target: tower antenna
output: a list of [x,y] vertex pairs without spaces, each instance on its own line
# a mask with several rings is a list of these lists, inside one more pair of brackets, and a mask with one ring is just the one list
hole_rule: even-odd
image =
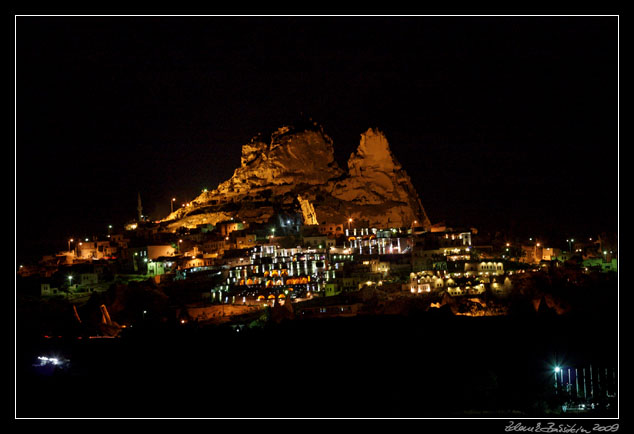
[[142,205],[141,201],[140,192],[138,192],[137,202],[138,220],[138,221],[142,221],[143,219],[142,209]]

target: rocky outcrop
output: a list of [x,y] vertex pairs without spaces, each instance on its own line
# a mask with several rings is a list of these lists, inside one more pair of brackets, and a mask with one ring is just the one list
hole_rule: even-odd
[[356,152],[351,155],[348,161],[348,177],[332,184],[331,193],[334,197],[348,204],[350,217],[354,217],[368,219],[371,226],[379,225],[388,226],[407,226],[416,221],[423,226],[430,227],[430,223],[410,178],[391,152],[388,142],[384,134],[377,130],[369,129],[361,135],[361,140]]
[[313,185],[317,186],[326,184],[330,179],[338,177],[343,173],[334,160],[334,153],[331,139],[320,129],[298,131],[292,127],[282,127],[272,134],[269,143],[262,141],[261,137],[256,137],[248,144],[243,146],[240,168],[236,169],[232,177],[218,186],[209,196],[242,196],[257,192],[266,188],[275,188],[274,194],[284,194],[298,184]]
[[301,214],[301,205],[297,197],[312,204],[318,222],[341,223],[351,218],[373,227],[386,227],[409,226],[415,221],[420,225],[428,228],[430,223],[409,177],[393,155],[386,138],[379,130],[370,129],[362,134],[358,149],[350,156],[347,172],[341,169],[335,160],[332,140],[324,133],[323,128],[314,123],[300,126],[285,126],[272,133],[269,138],[258,135],[242,147],[241,166],[235,170],[233,176],[213,190],[204,192],[187,206],[172,213],[164,221],[173,229],[182,226],[192,227],[202,223],[216,223],[231,217],[256,222],[264,222],[281,210],[295,210]]

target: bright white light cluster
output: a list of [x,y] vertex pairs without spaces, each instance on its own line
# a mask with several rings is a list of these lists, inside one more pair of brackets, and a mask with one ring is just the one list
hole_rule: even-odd
[[44,363],[43,364],[51,363],[54,365],[55,365],[59,364],[59,360],[56,358],[51,358],[43,356],[41,356],[37,358]]

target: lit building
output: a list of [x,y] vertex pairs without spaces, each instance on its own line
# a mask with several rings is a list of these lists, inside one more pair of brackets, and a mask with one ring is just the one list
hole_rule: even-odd
[[447,270],[451,268],[448,263],[458,261],[465,261],[471,259],[472,253],[472,241],[471,232],[462,230],[443,231],[439,231],[427,232],[413,237],[412,256],[412,271],[416,272],[426,270]]
[[451,273],[444,271],[428,271],[412,272],[410,275],[410,281],[405,287],[413,294],[420,294],[431,293],[444,290],[452,297],[472,295],[481,295],[489,288],[493,294],[500,295],[507,293],[511,290],[513,285],[509,276],[504,274],[502,263],[488,262],[472,262],[465,263],[465,271]]
[[334,238],[330,238],[326,235],[316,235],[312,236],[304,236],[303,239],[305,245],[310,246],[316,248],[325,248],[334,247],[336,243]]
[[354,252],[362,255],[385,254],[402,254],[411,252],[411,238],[407,231],[400,228],[379,229],[378,228],[359,228],[345,229],[345,239],[344,246]]
[[604,258],[590,258],[583,261],[583,266],[586,271],[599,270],[603,272],[618,272],[618,262],[616,258],[609,258],[609,260],[605,260]]
[[504,266],[502,262],[488,261],[468,261],[464,263],[464,272],[473,272],[479,275],[500,275],[504,274]]
[[249,248],[254,247],[256,244],[256,235],[254,234],[247,234],[243,235],[237,236],[235,238],[235,244],[238,249]]
[[202,250],[207,253],[216,253],[221,255],[226,250],[231,249],[231,242],[229,236],[220,236],[215,238],[209,239],[202,243]]
[[521,245],[522,254],[522,258],[523,262],[532,264],[536,264],[543,260],[546,261],[550,261],[560,259],[563,253],[560,249],[556,248],[549,247],[545,247],[542,243],[537,242],[533,244]]
[[239,262],[227,263],[228,271],[226,278],[222,284],[231,295],[236,297],[267,302],[278,300],[282,297],[292,299],[306,297],[313,293],[325,293],[327,282],[331,283],[328,289],[329,294],[338,292],[339,283],[335,281],[337,270],[343,270],[343,264],[352,260],[353,256],[348,254],[327,254],[321,250],[298,248],[281,248],[274,244],[266,244],[257,246],[248,250],[248,256],[243,256]]
[[333,236],[339,236],[344,234],[344,224],[329,223],[319,224],[318,229],[321,234]]
[[108,239],[107,241],[82,241],[77,243],[76,248],[78,258],[83,259],[102,259],[114,257],[118,250],[116,246],[112,245]]
[[231,232],[244,229],[244,225],[242,222],[230,220],[231,221],[227,221],[221,222],[216,224],[216,230],[223,236],[228,236]]

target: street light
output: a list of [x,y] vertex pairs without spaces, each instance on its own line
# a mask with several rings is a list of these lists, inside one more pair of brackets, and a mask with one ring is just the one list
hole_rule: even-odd
[[353,220],[352,218],[348,218],[348,228],[350,231],[350,224]]
[[68,250],[70,253],[70,243],[75,241],[72,238],[68,240]]
[[557,394],[559,391],[559,387],[558,374],[561,370],[562,369],[558,366],[557,365],[554,369],[555,385],[555,390]]
[[173,214],[173,206],[176,199],[174,198],[172,198],[171,201],[170,206],[171,204],[171,211]]

